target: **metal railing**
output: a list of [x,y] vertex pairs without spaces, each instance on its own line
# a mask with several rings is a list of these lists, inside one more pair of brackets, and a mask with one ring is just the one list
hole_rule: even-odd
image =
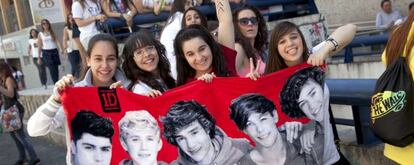
[[353,119],[349,119],[337,118],[334,119],[336,124],[350,126],[354,126],[357,142],[359,144],[369,145],[370,144],[376,144],[381,141],[375,136],[370,127],[370,109],[371,97],[373,93],[376,81],[375,79],[327,79],[326,82],[329,88],[330,92],[330,104],[347,105],[352,107]]

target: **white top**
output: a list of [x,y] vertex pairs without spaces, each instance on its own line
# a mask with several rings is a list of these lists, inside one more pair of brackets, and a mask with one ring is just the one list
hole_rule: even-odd
[[39,56],[38,51],[38,47],[37,43],[38,41],[37,37],[36,39],[34,38],[30,38],[32,39],[28,39],[30,40],[28,41],[31,48],[31,50],[30,55],[34,58],[38,58]]
[[50,34],[46,35],[42,32],[40,32],[38,36],[39,37],[42,39],[42,49],[45,50],[50,50],[57,49],[57,46],[55,41],[53,40],[51,35]]
[[181,29],[181,24],[183,15],[184,14],[180,12],[176,12],[171,16],[167,22],[167,24],[162,32],[160,39],[161,45],[162,43],[165,47],[166,51],[166,55],[170,64],[171,75],[175,80],[177,76],[176,62],[176,59],[174,49],[174,38],[175,40],[177,34]]
[[73,51],[74,50],[78,50],[77,46],[75,42],[72,37],[72,35],[73,31],[70,29],[66,27],[65,28],[66,32],[67,31],[68,35],[68,39],[67,42],[66,40],[67,46],[66,50],[68,54],[69,53]]
[[144,83],[140,81],[134,85],[131,90],[133,93],[137,94],[144,95],[152,91],[153,89],[151,87]]
[[[86,19],[93,16],[99,15],[101,12],[101,8],[98,4],[93,2],[90,0],[85,0],[84,8],[82,8],[82,6],[79,1],[75,1],[72,5],[72,10],[73,18]],[[79,26],[79,31],[81,32],[79,37],[81,41],[82,40],[90,36],[91,36],[95,35],[99,33],[95,24],[95,22],[93,22],[85,26]]]

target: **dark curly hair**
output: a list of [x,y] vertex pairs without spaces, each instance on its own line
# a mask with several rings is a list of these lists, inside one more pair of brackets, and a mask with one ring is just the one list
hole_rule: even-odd
[[77,111],[76,115],[71,121],[72,140],[76,143],[78,140],[82,138],[83,133],[88,133],[93,135],[94,136],[109,138],[112,144],[112,137],[114,134],[114,130],[112,122],[110,119],[104,118],[91,111],[87,110],[82,110],[78,112]]
[[[136,82],[140,81],[146,84],[152,88],[160,91],[164,92],[163,86],[156,79],[161,78],[163,82],[170,89],[175,87],[175,80],[171,77],[170,72],[170,65],[166,56],[166,51],[164,46],[157,40],[147,31],[139,31],[131,36],[126,40],[122,55],[123,60],[122,67],[123,71],[124,71],[127,78],[133,82],[126,88],[130,90]],[[159,75],[154,75],[151,73],[143,70],[136,65],[134,58],[134,51],[140,48],[142,48],[149,45],[154,45],[157,51],[159,57],[159,61],[157,67],[159,71]]]
[[230,117],[235,123],[240,130],[244,130],[246,127],[247,122],[249,117],[252,113],[258,113],[263,114],[267,112],[269,112],[271,116],[273,116],[273,112],[275,112],[276,108],[273,102],[262,95],[260,94],[256,94],[252,93],[254,94],[248,94],[242,95],[237,98],[233,100],[230,106],[231,114],[230,112]]
[[[251,59],[252,57],[255,67],[257,62],[256,54],[259,54],[263,61],[264,59],[263,53],[265,50],[268,36],[267,31],[267,27],[265,19],[263,17],[260,12],[256,7],[249,5],[246,4],[237,9],[233,12],[233,21],[235,32],[235,37],[236,43],[239,43],[243,48],[247,57]],[[251,45],[250,41],[241,33],[238,22],[238,17],[241,11],[243,11],[244,10],[249,10],[253,11],[258,21],[258,31],[257,35],[255,39],[254,45]]]
[[212,65],[215,75],[219,77],[228,77],[229,73],[226,67],[226,62],[223,54],[219,46],[214,39],[206,29],[200,25],[190,25],[189,28],[180,30],[177,35],[174,41],[174,48],[176,57],[177,71],[177,86],[185,84],[189,78],[194,78],[196,72],[189,64],[185,57],[183,49],[183,43],[194,38],[200,38],[205,41],[211,50],[212,54]]
[[310,68],[305,68],[298,71],[293,74],[285,83],[280,94],[280,105],[283,113],[284,113],[288,116],[293,118],[297,118],[306,117],[306,116],[302,110],[300,109],[298,101],[302,88],[304,85],[308,80],[308,79],[312,79],[316,81],[323,89],[324,83],[324,71],[322,68],[318,67],[308,67]]
[[191,7],[187,9],[183,14],[182,20],[181,22],[182,26],[181,24],[182,29],[188,28],[186,27],[189,25],[186,25],[186,21],[185,17],[188,12],[192,10],[196,12],[199,16],[201,21],[201,24],[200,25],[206,28],[208,28],[208,25],[206,16],[202,13],[196,8],[195,7]]
[[171,106],[167,113],[165,117],[161,117],[161,122],[163,123],[164,131],[164,136],[170,144],[175,145],[173,146],[178,146],[176,139],[176,134],[181,130],[193,122],[197,120],[203,128],[209,135],[212,140],[215,135],[215,120],[208,112],[206,108],[194,100],[188,101],[180,101]]

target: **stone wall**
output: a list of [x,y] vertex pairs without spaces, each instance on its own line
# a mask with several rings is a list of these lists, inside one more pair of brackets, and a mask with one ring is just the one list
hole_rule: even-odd
[[[338,24],[342,24],[354,22],[369,21],[375,20],[377,11],[378,13],[381,9],[380,4],[381,0],[314,0],[319,10],[319,12],[326,16],[328,25]],[[406,16],[408,12],[408,5],[413,1],[409,0],[391,0],[392,2],[393,8],[399,10],[402,15]]]
[[[24,123],[27,124],[27,121],[32,114],[33,114],[40,105],[44,104],[49,97],[49,95],[21,95],[19,100],[25,108]],[[59,129],[51,131],[50,133],[45,136],[41,137],[49,140],[54,143],[62,146],[66,146],[65,136],[65,132],[63,128],[59,128]]]

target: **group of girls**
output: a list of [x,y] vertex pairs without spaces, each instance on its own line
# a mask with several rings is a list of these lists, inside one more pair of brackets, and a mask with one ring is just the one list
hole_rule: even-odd
[[[161,36],[161,42],[146,32],[139,32],[134,34],[127,39],[122,54],[122,72],[118,68],[119,59],[117,43],[114,38],[106,34],[97,34],[88,41],[86,63],[88,67],[85,74],[76,83],[71,75],[65,76],[56,83],[53,95],[41,106],[37,110],[29,120],[28,131],[31,136],[42,136],[54,129],[61,126],[66,122],[64,113],[61,107],[61,100],[60,93],[67,86],[84,86],[113,87],[121,86],[135,93],[151,97],[157,97],[166,91],[193,81],[200,80],[207,82],[213,81],[214,77],[248,77],[255,80],[261,76],[289,67],[301,64],[306,62],[313,65],[322,65],[328,56],[340,50],[353,39],[356,29],[355,25],[346,25],[339,28],[330,36],[335,43],[326,40],[320,44],[317,51],[313,52],[308,51],[303,35],[295,24],[288,22],[280,22],[272,31],[270,42],[267,47],[267,30],[265,21],[258,10],[251,6],[245,6],[237,10],[232,14],[228,0],[216,0],[216,10],[219,24],[216,32],[211,33],[207,30],[205,18],[196,8],[183,4],[177,8],[173,5],[171,10],[175,11],[169,19],[162,35],[169,35],[176,32],[176,36],[169,39],[169,43],[163,46],[163,36]],[[171,70],[176,70],[176,76],[171,74]],[[217,42],[212,36],[217,34]],[[70,145],[68,137],[66,145]],[[168,26],[175,26],[169,30]]]

